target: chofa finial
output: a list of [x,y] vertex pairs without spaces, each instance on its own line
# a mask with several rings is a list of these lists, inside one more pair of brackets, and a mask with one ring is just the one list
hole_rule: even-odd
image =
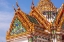
[[34,7],[34,1],[32,0],[32,4],[31,9],[35,8]]
[[62,6],[64,10],[64,2],[62,5]]
[[20,9],[20,8],[18,4],[18,1],[16,1],[16,4],[18,8],[19,11]]
[[14,8],[14,4],[13,7],[16,13],[16,9]]
[[17,0],[16,0],[16,4],[18,8],[19,7],[18,2]]

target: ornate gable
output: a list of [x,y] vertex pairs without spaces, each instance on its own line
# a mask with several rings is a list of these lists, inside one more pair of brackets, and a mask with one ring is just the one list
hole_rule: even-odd
[[25,32],[26,32],[26,28],[22,25],[22,23],[18,18],[17,16],[12,24],[12,29],[10,33],[10,35],[13,35],[21,33],[21,34]]
[[[29,35],[31,31],[31,26],[33,28],[31,25],[31,24],[25,13],[21,11],[19,7],[18,8],[15,12],[15,14],[10,26],[9,31],[8,29],[6,39],[10,39],[15,38],[21,36]],[[28,31],[28,29],[29,29],[29,30]]]

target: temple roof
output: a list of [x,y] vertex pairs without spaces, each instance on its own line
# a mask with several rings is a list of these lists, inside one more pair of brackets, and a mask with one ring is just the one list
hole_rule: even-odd
[[[5,38],[9,39],[14,37],[19,37],[20,35],[23,36],[23,35],[26,36],[26,34],[31,34],[30,32],[33,32],[34,31],[34,28],[35,30],[37,29],[37,30],[39,30],[38,32],[40,32],[40,30],[43,31],[44,33],[48,32],[49,33],[51,30],[50,30],[51,28],[50,28],[53,25],[49,22],[47,21],[47,19],[44,17],[45,16],[40,14],[40,11],[42,13],[43,11],[52,11],[53,12],[53,11],[56,11],[57,9],[50,0],[40,0],[40,2],[38,3],[38,6],[34,8],[34,4],[32,3],[32,7],[31,7],[33,10],[31,11],[30,15],[29,15],[25,13],[20,8],[17,2],[16,4],[18,8],[17,10],[14,8],[15,11],[15,14],[10,26],[10,28],[9,31],[7,31],[7,37]],[[58,26],[61,23],[63,28],[64,28],[64,24],[61,23],[62,21],[63,20],[64,23],[64,20],[63,20],[64,19],[64,16],[62,17],[63,14],[61,13],[64,12],[63,10],[64,10],[64,4],[63,3],[58,13],[57,17],[55,18],[56,22],[53,23],[54,24],[54,23],[58,23],[59,22],[59,24],[56,25]],[[13,35],[13,36],[10,36],[10,32],[12,31],[12,32],[14,31],[14,32],[18,32],[19,29],[19,33],[18,33],[19,35]],[[25,31],[24,31],[25,33],[24,34],[21,34],[20,32],[23,32],[23,30],[21,28],[24,28]],[[43,29],[45,30],[45,29],[48,30],[48,31],[44,32]],[[19,25],[20,29],[17,28],[16,27],[18,27]],[[57,27],[59,30],[56,31],[60,31],[60,29]],[[59,22],[59,19],[60,19],[60,22]],[[16,25],[16,27],[13,26]],[[38,27],[35,29],[35,27]],[[17,21],[16,23],[15,21]],[[32,24],[33,22],[34,24]],[[13,27],[15,28],[13,29]],[[63,19],[60,18],[63,18]],[[16,29],[14,30],[14,29]],[[15,34],[17,34],[15,33]],[[19,24],[18,24],[19,23]],[[14,24],[14,25],[13,25]],[[20,26],[21,26],[21,27]],[[26,29],[26,30],[25,29]],[[16,31],[15,31],[16,30]],[[26,32],[25,31],[26,31]],[[49,31],[49,32],[48,31]],[[9,37],[10,36],[10,37]]]
[[29,15],[25,15],[29,18],[30,22],[31,22],[35,24],[38,24],[38,21],[33,17]]
[[50,0],[40,0],[40,2],[39,2],[37,7],[40,11],[42,14],[42,11],[56,11],[57,8],[56,8]]

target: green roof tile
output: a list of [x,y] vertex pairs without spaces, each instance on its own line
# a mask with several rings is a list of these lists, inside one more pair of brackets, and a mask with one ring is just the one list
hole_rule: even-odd
[[37,24],[38,24],[37,20],[33,17],[28,15],[25,15],[29,18],[30,22]]

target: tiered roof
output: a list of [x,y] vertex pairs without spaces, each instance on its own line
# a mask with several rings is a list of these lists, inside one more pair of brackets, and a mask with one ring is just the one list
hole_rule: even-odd
[[[9,40],[10,38],[14,38],[20,36],[26,36],[26,34],[30,34],[35,32],[36,31],[35,27],[35,25],[38,29],[41,29],[40,30],[37,31],[42,33],[42,31],[39,31],[42,30],[43,30],[44,34],[47,34],[51,32],[51,28],[49,28],[53,25],[52,24],[48,22],[42,13],[44,11],[57,11],[57,9],[52,3],[50,0],[40,0],[40,2],[39,2],[37,7],[35,7],[33,1],[32,3],[31,10],[29,14],[24,13],[20,8],[17,3],[18,10],[17,8],[17,11],[14,7],[15,13],[14,17],[11,23],[9,31],[7,33],[6,39]],[[27,31],[26,32],[22,34],[20,33],[17,35],[13,35],[11,36],[10,34],[13,29],[12,26],[13,28],[13,24],[16,18],[18,18],[21,22],[23,26],[24,26]],[[61,22],[61,25],[64,20],[64,16],[62,17],[62,13],[64,12],[64,3],[58,12],[57,17],[54,23],[54,25],[58,25],[58,22],[60,26],[60,24]],[[60,19],[60,23],[59,21],[60,18],[62,18],[61,21]],[[60,27],[59,29],[56,30],[60,31]],[[46,29],[47,31],[48,32],[45,31]],[[63,20],[63,21],[62,22],[62,20]],[[39,27],[39,28],[38,28],[38,27]]]

